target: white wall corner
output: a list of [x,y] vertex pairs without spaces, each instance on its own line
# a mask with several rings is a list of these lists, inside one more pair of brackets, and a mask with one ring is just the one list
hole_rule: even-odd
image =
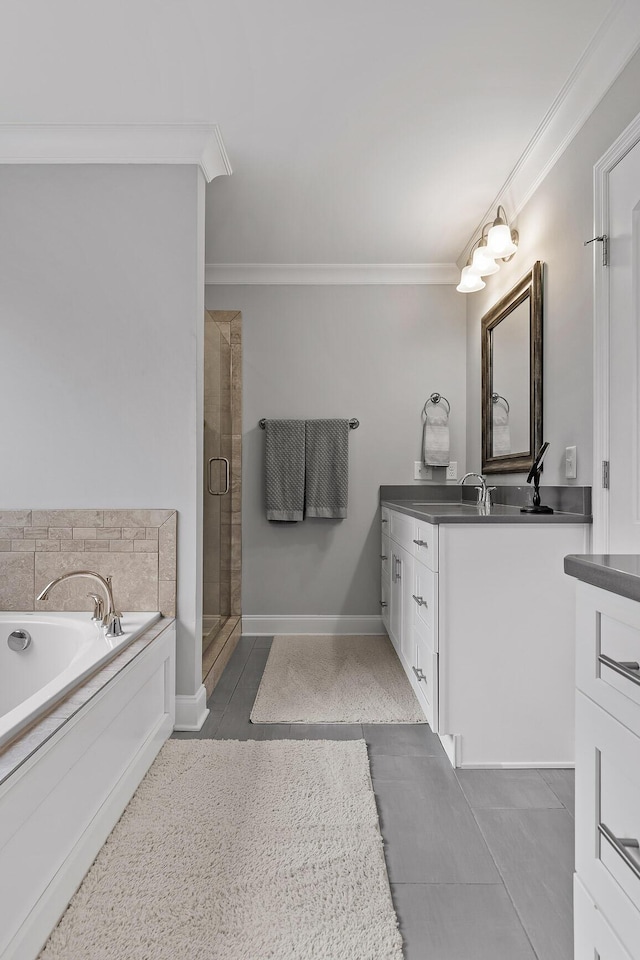
[[205,269],[205,283],[213,285],[376,285],[380,284],[403,285],[418,285],[433,284],[454,285],[459,282],[459,272],[455,263],[408,264],[347,264],[313,263],[309,264],[229,263],[209,263]]
[[182,731],[196,731],[200,730],[209,712],[206,703],[206,688],[202,684],[195,695],[175,695],[175,730]]
[[231,174],[232,170],[219,127],[215,124],[0,124],[0,164],[193,164],[199,166],[208,182],[218,176]]
[[587,48],[557,96],[476,229],[469,239],[457,262],[460,268],[466,263],[474,240],[479,236],[482,225],[495,217],[495,212],[499,203],[503,204],[510,219],[514,220],[554,166],[640,46],[640,18],[637,0],[617,0],[599,27]]
[[242,619],[242,634],[250,636],[300,635],[367,636],[385,635],[386,631],[380,616],[360,616],[272,615],[244,615]]

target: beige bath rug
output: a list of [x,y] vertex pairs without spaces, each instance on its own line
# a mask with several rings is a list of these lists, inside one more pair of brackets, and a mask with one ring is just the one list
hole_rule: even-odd
[[43,960],[347,960],[402,960],[402,945],[390,894],[365,742],[169,740],[149,771],[40,955]]
[[389,639],[385,636],[278,636],[274,639],[250,718],[254,723],[425,723],[425,718]]

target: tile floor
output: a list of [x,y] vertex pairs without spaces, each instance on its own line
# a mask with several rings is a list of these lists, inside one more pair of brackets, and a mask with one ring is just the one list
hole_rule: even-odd
[[569,770],[452,770],[437,737],[424,725],[348,724],[328,725],[250,724],[249,715],[269,652],[270,638],[242,637],[209,701],[210,714],[199,733],[178,733],[173,736],[242,739],[366,739],[392,891],[408,960],[572,960],[573,772]]

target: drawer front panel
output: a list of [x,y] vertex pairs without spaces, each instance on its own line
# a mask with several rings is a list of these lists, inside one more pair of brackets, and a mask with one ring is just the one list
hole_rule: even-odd
[[413,520],[412,545],[414,557],[434,571],[438,571],[438,526],[421,521]]
[[576,751],[576,870],[594,899],[628,950],[640,944],[640,739],[582,694],[578,692],[576,707],[577,724]]
[[640,737],[640,603],[580,583],[577,596],[577,638],[576,661],[577,687]]
[[414,623],[413,632],[415,647],[415,665],[413,671],[417,684],[417,690],[429,724],[434,731],[438,731],[438,658],[434,648],[433,638],[427,627],[420,623]]
[[410,552],[412,552],[413,521],[411,517],[390,510],[389,515],[390,536],[393,540]]
[[390,583],[388,575],[383,575],[381,579],[381,596],[380,600],[381,606],[381,615],[384,626],[388,634],[390,631]]
[[437,575],[421,563],[414,562],[414,572],[412,600],[414,608],[414,620],[420,621],[426,625],[429,630],[436,634],[437,630]]
[[597,958],[601,960],[640,960],[640,954],[636,953],[632,956],[624,947],[590,897],[587,891],[578,878],[574,876],[574,932],[575,950],[574,955],[577,960],[593,960]]
[[391,532],[390,519],[390,512],[388,508],[382,507],[381,510],[381,553],[385,553],[384,546],[384,539],[389,537]]

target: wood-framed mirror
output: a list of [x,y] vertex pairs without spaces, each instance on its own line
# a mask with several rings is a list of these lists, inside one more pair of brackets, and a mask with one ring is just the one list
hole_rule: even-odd
[[543,264],[538,260],[529,272],[493,307],[482,317],[482,473],[508,473],[528,471],[542,442],[542,396]]

